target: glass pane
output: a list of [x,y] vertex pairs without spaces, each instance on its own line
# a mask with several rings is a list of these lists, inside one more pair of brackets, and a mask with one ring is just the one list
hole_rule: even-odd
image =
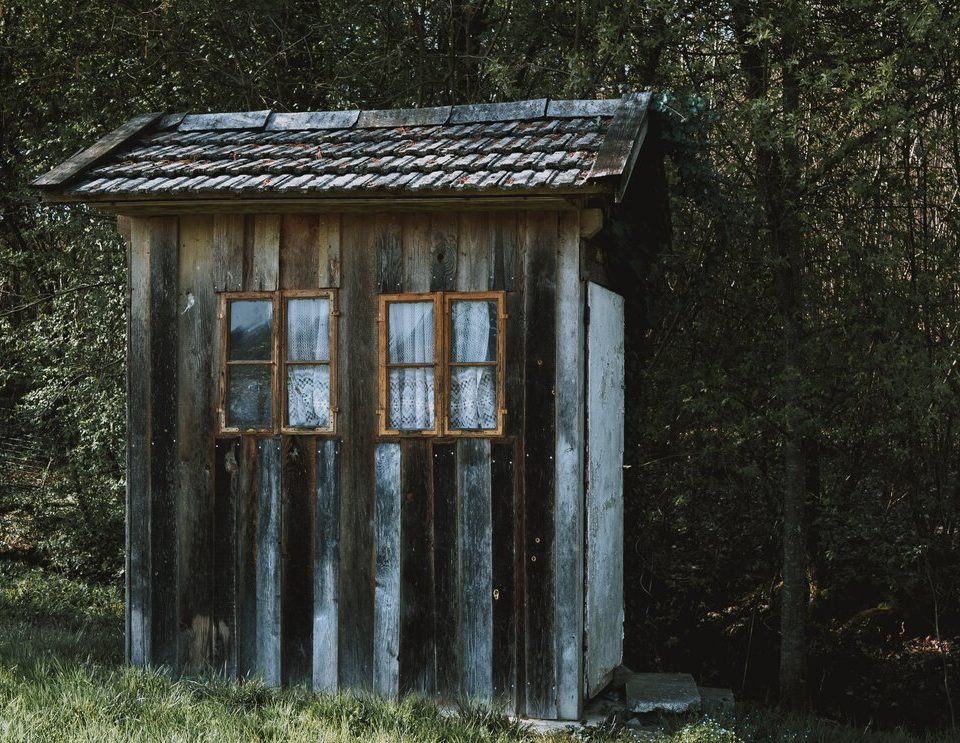
[[479,362],[496,360],[497,332],[496,302],[488,301],[454,301],[451,306],[452,324],[452,359],[456,362]]
[[451,373],[450,427],[459,430],[487,430],[496,428],[496,396],[494,367],[452,367]]
[[389,304],[388,324],[389,328],[389,363],[430,363],[434,361],[434,337],[433,302],[403,302]]
[[228,410],[227,426],[235,428],[270,428],[272,423],[271,406],[271,367],[267,365],[241,365],[229,367]]
[[433,430],[435,415],[434,404],[434,368],[414,368],[391,369],[389,375],[389,412],[388,416],[389,428],[397,430]]
[[270,360],[272,347],[272,303],[268,300],[234,300],[229,303],[230,326],[229,349],[229,360]]
[[292,427],[311,428],[328,428],[330,420],[330,374],[328,366],[298,366],[287,368],[288,425]]
[[329,332],[330,304],[328,298],[306,298],[304,299],[292,299],[287,302],[287,351],[289,360],[298,361],[329,361]]

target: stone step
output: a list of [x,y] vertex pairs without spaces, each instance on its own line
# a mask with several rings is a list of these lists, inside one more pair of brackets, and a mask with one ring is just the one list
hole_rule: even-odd
[[626,706],[631,712],[642,714],[661,712],[676,714],[701,711],[702,701],[698,686],[690,674],[680,673],[632,673],[627,677],[625,685]]

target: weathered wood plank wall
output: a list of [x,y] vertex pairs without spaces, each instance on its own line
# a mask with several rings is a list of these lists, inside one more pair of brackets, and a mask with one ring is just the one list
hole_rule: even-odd
[[214,442],[214,401],[217,396],[214,351],[218,335],[216,317],[217,298],[211,280],[214,267],[213,238],[213,219],[210,215],[182,216],[179,226],[179,281],[177,303],[178,334],[177,443],[178,458],[177,475],[178,506],[177,519],[179,586],[180,662],[184,673],[195,674],[204,671],[210,662],[217,635],[213,622]]
[[[130,399],[151,403],[131,418],[129,657],[193,672],[211,668],[230,675],[258,674],[268,683],[308,683],[318,690],[373,689],[390,697],[410,691],[498,702],[529,715],[576,717],[582,700],[583,514],[583,330],[577,213],[534,211],[382,214],[211,215],[132,221],[130,357],[151,358],[151,371],[130,376]],[[377,441],[377,293],[505,290],[506,297],[505,426],[502,439]],[[214,437],[217,380],[217,291],[320,288],[340,286],[338,430],[334,436]]]
[[281,442],[279,438],[264,438],[257,441],[258,489],[256,542],[256,628],[255,674],[267,685],[276,686],[281,683],[281,575],[280,550],[281,518]]
[[373,641],[374,691],[382,697],[395,698],[399,691],[400,596],[401,582],[400,541],[401,537],[400,520],[401,451],[399,442],[384,442],[377,445],[375,468],[375,532],[376,554],[374,637]]
[[526,214],[526,226],[522,232],[525,255],[525,298],[526,338],[524,420],[524,576],[525,711],[531,716],[554,718],[557,712],[556,680],[554,514],[555,450],[556,297],[556,282],[558,239],[558,222],[556,213],[534,213]]
[[375,238],[369,215],[344,214],[341,223],[341,262],[339,379],[350,380],[340,396],[339,433],[342,440],[350,443],[341,449],[339,614],[339,682],[344,688],[371,689],[373,680],[374,556],[374,493],[373,470],[376,439],[377,359],[377,282]]
[[340,500],[338,463],[339,457],[339,443],[332,439],[318,439],[316,447],[315,484],[314,598],[313,631],[313,661],[312,686],[314,690],[332,692],[338,689],[339,620],[338,597]]
[[[434,509],[433,448],[430,440],[413,438],[401,441],[401,497],[400,528],[401,562],[399,657],[398,664],[400,694],[415,692],[428,695],[436,692],[436,671],[434,553]],[[408,214],[402,216],[402,291],[413,293],[429,292],[431,287],[432,263],[431,218],[429,214]]]
[[130,220],[131,239],[128,248],[128,280],[129,300],[126,369],[127,400],[126,559],[126,654],[128,662],[138,666],[152,662],[151,642],[152,600],[151,536],[151,426],[150,409],[152,373],[148,361],[151,357],[151,271],[152,221],[144,219]]
[[556,300],[556,346],[557,350],[555,400],[556,407],[555,472],[555,560],[556,582],[555,612],[557,677],[557,716],[566,719],[579,719],[582,708],[583,647],[583,482],[584,361],[583,292],[580,277],[579,212],[571,211],[560,216]]
[[180,592],[178,586],[177,482],[178,324],[177,314],[178,242],[178,220],[171,218],[149,220],[148,233],[150,272],[150,402],[148,410],[150,437],[150,521],[152,596],[151,654],[153,663],[175,671],[180,668],[178,660]]

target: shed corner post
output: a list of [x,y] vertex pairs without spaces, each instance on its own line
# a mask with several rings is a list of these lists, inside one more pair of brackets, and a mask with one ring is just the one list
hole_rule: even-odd
[[579,720],[583,710],[584,618],[584,387],[585,371],[584,292],[580,272],[580,252],[581,214],[579,210],[560,212],[557,271],[556,354],[556,397],[555,488],[556,506],[554,552],[556,571],[556,638],[557,718]]

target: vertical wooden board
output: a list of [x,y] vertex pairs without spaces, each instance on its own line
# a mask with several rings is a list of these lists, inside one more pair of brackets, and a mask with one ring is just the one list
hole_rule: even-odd
[[453,212],[436,212],[431,215],[431,270],[430,291],[448,291],[454,289],[457,273],[458,233],[459,229],[457,213]]
[[516,633],[515,610],[515,554],[516,498],[515,465],[516,448],[514,443],[493,443],[491,451],[491,522],[493,625],[492,685],[494,702],[513,712],[516,708]]
[[[117,215],[116,230],[124,243],[125,248],[128,252],[131,247],[133,236],[133,218],[125,215]],[[129,269],[129,262],[127,268]]]
[[258,474],[257,465],[258,443],[254,437],[242,437],[239,452],[236,547],[237,623],[237,676],[243,678],[255,674],[257,666],[257,540],[258,518]]
[[343,215],[341,237],[342,272],[340,298],[340,380],[350,380],[339,397],[341,409],[338,421],[344,446],[341,451],[339,598],[339,668],[341,688],[371,689],[373,677],[373,510],[374,488],[373,479],[374,445],[377,428],[377,315],[375,250],[368,217],[357,214]]
[[280,550],[281,510],[281,438],[276,437],[257,440],[258,500],[258,512],[256,540],[257,544],[256,583],[257,632],[256,639],[256,673],[267,686],[279,686],[281,682],[281,608],[280,604],[281,578]]
[[280,215],[258,214],[253,219],[253,251],[250,278],[248,289],[255,291],[275,291],[279,284],[279,253],[280,231]]
[[130,219],[131,237],[128,250],[128,278],[129,300],[126,369],[127,380],[126,519],[126,615],[126,656],[129,663],[136,666],[149,665],[152,657],[150,646],[151,624],[151,489],[151,422],[150,413],[151,391],[151,238],[152,220]]
[[317,245],[318,253],[319,287],[340,287],[340,248],[341,218],[338,213],[318,215],[318,240]]
[[313,634],[313,611],[314,523],[316,446],[314,436],[287,436],[283,441],[282,497],[281,570],[282,628],[281,668],[283,684],[312,684]]
[[432,253],[430,215],[423,213],[413,213],[402,216],[403,284],[403,292],[420,293],[430,291],[432,267]]
[[[513,289],[506,293],[506,311],[505,406],[504,434],[515,438],[514,464],[513,549],[514,559],[513,615],[514,625],[514,689],[511,696],[518,712],[524,709],[526,684],[525,673],[525,556],[523,547],[525,531],[524,463],[525,459],[524,424],[526,329],[524,313],[525,303],[524,299],[526,242],[521,237],[526,235],[526,217],[516,213],[501,214],[502,222],[500,232],[503,242],[504,265],[513,266]],[[510,269],[504,268],[504,286],[497,287],[495,274],[495,288],[508,288],[506,273]],[[512,265],[506,262],[512,252]]]
[[[513,255],[513,289],[509,286],[506,267],[503,276],[499,278],[495,267],[493,289],[507,291],[505,302],[507,315],[505,331],[506,348],[504,389],[506,413],[504,423],[504,434],[523,439],[523,415],[524,411],[526,326],[524,318],[525,304],[524,299],[526,242],[527,232],[526,228],[527,218],[526,214],[507,213],[499,216],[495,239],[499,242],[505,266],[509,255]],[[498,254],[495,246],[495,262]]]
[[402,232],[400,220],[394,215],[377,215],[373,222],[373,235],[377,264],[377,286],[380,293],[397,293],[403,290],[403,277]]
[[376,557],[373,665],[373,690],[383,698],[397,698],[399,690],[400,591],[400,508],[401,460],[399,443],[381,443],[376,446],[375,473],[375,551]]
[[587,287],[589,314],[587,333],[587,457],[588,482],[586,492],[586,672],[587,694],[592,697],[607,684],[613,670],[621,663],[623,647],[623,493],[622,481],[624,404],[624,307],[623,298],[591,282]]
[[494,234],[491,228],[490,214],[485,212],[461,212],[459,216],[459,238],[455,285],[458,291],[486,291],[492,288],[494,269]]
[[556,272],[558,241],[557,213],[538,212],[527,215],[524,240],[526,245],[525,292],[526,346],[525,373],[524,545],[525,715],[555,719],[557,710],[554,611],[554,496],[556,321]]
[[313,662],[312,687],[314,691],[333,693],[338,689],[338,572],[339,550],[339,443],[332,439],[318,439],[316,447],[315,480],[315,538],[314,561]]
[[224,213],[213,215],[213,242],[214,268],[212,277],[215,291],[239,291],[243,289],[243,278],[245,223],[245,215]]
[[215,384],[216,374],[213,351],[217,334],[217,298],[210,278],[214,271],[213,218],[209,215],[181,216],[179,240],[178,334],[177,357],[178,367],[177,410],[178,492],[177,523],[180,611],[180,657],[183,671],[191,675],[210,668],[213,648],[217,641],[213,621],[213,522],[214,424],[216,403]]
[[460,695],[459,673],[458,604],[459,597],[457,583],[457,480],[456,445],[445,444],[433,444],[434,536],[435,615],[434,633],[436,652],[436,679],[437,695],[449,701],[455,701]]
[[149,361],[151,370],[150,413],[151,568],[152,572],[151,623],[151,648],[153,663],[178,672],[178,610],[179,606],[177,516],[178,469],[177,452],[178,358],[177,286],[178,270],[178,222],[176,218],[149,219],[150,241],[150,320],[151,328]]
[[412,438],[401,442],[401,490],[400,543],[401,547],[400,634],[399,674],[401,695],[411,692],[432,695],[436,690],[435,671],[433,549],[433,503],[431,447],[429,440]]
[[243,239],[242,262],[241,275],[242,273],[242,291],[252,291],[256,290],[254,266],[255,241],[256,233],[256,215],[252,214],[245,214],[243,217]]
[[579,719],[582,709],[583,647],[583,532],[584,373],[583,289],[580,274],[579,211],[566,211],[559,215],[559,250],[557,263],[556,362],[555,397],[556,413],[555,474],[556,510],[555,523],[556,607],[555,622],[557,646],[557,715],[563,719]]
[[514,291],[518,286],[522,286],[522,280],[518,282],[518,277],[522,279],[522,268],[517,235],[518,219],[516,212],[504,211],[498,211],[491,214],[490,223],[491,235],[493,243],[492,250],[493,255],[492,284],[491,288],[495,290]]
[[308,214],[286,214],[281,217],[279,254],[280,276],[280,286],[284,289],[312,289],[323,285],[320,281],[320,257],[318,216]]
[[213,517],[214,521],[214,541],[213,567],[214,581],[213,622],[215,628],[212,658],[213,669],[227,678],[235,678],[237,674],[237,527],[238,504],[241,496],[241,479],[240,466],[242,441],[240,437],[217,439],[216,448],[214,480],[215,484]]
[[492,701],[493,611],[492,602],[492,583],[491,446],[489,438],[468,438],[457,442],[458,540],[458,585],[460,593],[458,624],[460,641],[461,691],[465,698],[486,703]]

